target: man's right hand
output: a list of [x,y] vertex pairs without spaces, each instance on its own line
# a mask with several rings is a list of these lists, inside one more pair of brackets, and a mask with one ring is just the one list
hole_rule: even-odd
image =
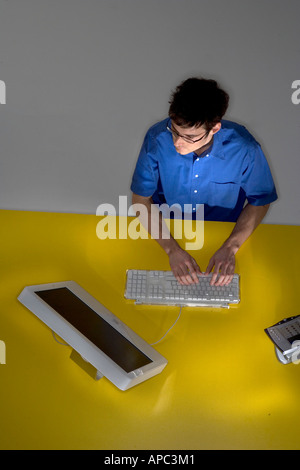
[[176,278],[180,284],[184,285],[188,285],[200,282],[198,281],[198,275],[203,274],[194,258],[188,254],[188,253],[178,246],[177,246],[172,249],[168,252],[170,266],[173,273]]
[[[151,235],[165,251],[169,257],[169,261],[172,272],[180,284],[187,285],[198,283],[198,275],[203,274],[194,258],[181,248],[171,235],[162,215],[154,204],[151,197],[145,197],[133,194],[133,203],[139,213],[139,218],[143,226],[146,226],[148,231]],[[138,203],[144,205],[147,209],[147,216],[141,215],[139,208],[137,208]]]

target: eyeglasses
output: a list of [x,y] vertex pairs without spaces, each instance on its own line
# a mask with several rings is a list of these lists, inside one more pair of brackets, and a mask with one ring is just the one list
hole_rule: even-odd
[[174,128],[167,126],[167,130],[174,136],[182,138],[184,140],[189,143],[196,143],[200,141],[204,138],[209,134],[209,131],[206,132],[203,136],[198,139],[194,140],[188,137],[184,136],[183,136],[177,132]]

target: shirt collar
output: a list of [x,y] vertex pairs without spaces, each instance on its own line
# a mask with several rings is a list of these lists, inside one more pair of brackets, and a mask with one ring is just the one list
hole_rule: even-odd
[[215,134],[214,135],[213,144],[210,152],[210,156],[216,157],[224,160],[225,158],[223,147],[222,128]]
[[[209,152],[209,156],[211,156],[224,160],[225,158],[224,152],[223,149],[223,139],[222,135],[223,131],[222,126],[221,128],[213,137],[213,143],[211,148]],[[167,120],[167,125],[171,126],[170,125],[171,121],[169,117]],[[191,153],[190,156],[194,156],[197,157],[196,153]]]

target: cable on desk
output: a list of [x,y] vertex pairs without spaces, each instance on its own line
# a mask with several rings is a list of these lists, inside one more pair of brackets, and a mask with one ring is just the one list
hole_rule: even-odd
[[51,330],[53,336],[56,342],[57,342],[62,345],[67,346],[71,346],[69,344],[61,342],[56,338],[55,333]]
[[[178,321],[181,315],[182,310],[182,306],[181,305],[178,316],[177,318],[173,324],[159,340],[155,342],[150,344],[151,346],[155,345],[162,341],[176,324]],[[70,346],[69,344],[61,342],[57,339],[53,330],[51,330],[53,337],[58,344],[65,346]]]
[[151,346],[152,344],[152,346],[157,344],[162,341],[165,337],[175,325],[178,321],[181,315],[182,309],[182,305],[180,308],[179,314],[177,318],[173,324],[167,331],[159,340],[155,342],[150,344]]

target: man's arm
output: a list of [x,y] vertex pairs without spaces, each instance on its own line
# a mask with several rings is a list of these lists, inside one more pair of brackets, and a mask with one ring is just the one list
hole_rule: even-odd
[[[264,218],[271,204],[269,204],[262,206],[256,206],[249,204],[247,204],[242,211],[231,234],[228,238],[212,257],[210,260],[206,270],[206,274],[210,273],[214,267],[214,272],[212,277],[211,284],[218,285],[226,285],[231,282],[235,268],[235,256],[237,252],[242,245],[249,237]],[[218,281],[217,278],[219,273]]]
[[137,210],[137,214],[142,225],[146,227],[151,236],[154,238],[163,249],[169,257],[169,261],[172,271],[179,283],[187,285],[198,281],[197,273],[201,273],[200,269],[196,261],[186,251],[182,249],[171,235],[164,221],[161,213],[153,203],[152,197],[145,197],[137,195],[133,193],[132,200],[133,204],[143,204],[147,209],[147,220],[143,220],[143,214]]
[[[230,236],[216,252],[209,261],[205,274],[209,274],[215,267],[211,282],[212,285],[226,285],[230,283],[233,277],[235,266],[235,256],[237,252],[242,245],[249,237],[264,218],[269,208],[270,204],[262,206],[255,206],[248,204],[243,209]],[[139,217],[142,224],[147,227],[148,231],[164,250],[169,257],[170,266],[175,276],[180,283],[188,285],[198,281],[197,274],[202,273],[197,263],[186,251],[181,248],[171,235],[163,219],[162,215],[155,206],[151,197],[144,197],[133,194],[133,204],[143,204],[147,209],[148,220],[146,221]],[[151,217],[151,210],[159,212],[158,216]],[[157,227],[157,219],[160,223]]]

